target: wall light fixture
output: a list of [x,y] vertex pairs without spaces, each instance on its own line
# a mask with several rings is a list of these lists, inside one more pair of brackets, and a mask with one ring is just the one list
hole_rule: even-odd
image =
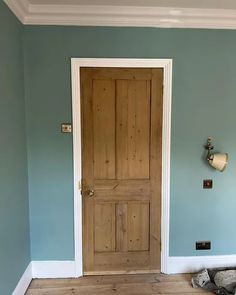
[[225,169],[228,163],[228,154],[226,153],[212,153],[212,151],[214,148],[214,146],[212,144],[212,138],[210,137],[208,137],[207,144],[205,147],[208,151],[207,156],[207,158],[206,158],[209,164],[210,165],[217,170],[221,172],[223,172]]

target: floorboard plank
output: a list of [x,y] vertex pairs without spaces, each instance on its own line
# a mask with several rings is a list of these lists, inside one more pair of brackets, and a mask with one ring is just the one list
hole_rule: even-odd
[[76,279],[39,279],[33,280],[26,294],[27,295],[110,295],[114,294],[121,295],[154,295],[158,294],[167,295],[179,294],[188,295],[198,295],[206,293],[206,291],[199,289],[193,289],[191,285],[191,275],[188,274],[178,275],[148,274],[142,275],[130,275],[96,276],[88,276]]

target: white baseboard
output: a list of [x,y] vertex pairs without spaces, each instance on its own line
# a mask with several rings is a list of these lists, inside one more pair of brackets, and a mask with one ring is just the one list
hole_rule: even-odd
[[218,255],[214,256],[202,256],[180,257],[168,257],[168,259],[167,274],[188,273],[192,273],[197,272],[205,268],[225,267],[232,266],[236,266],[236,255]]
[[[71,278],[76,277],[76,265],[75,261],[32,261],[28,266],[21,278],[12,294],[13,295],[24,295],[33,277],[34,278]],[[189,273],[193,273],[201,270],[205,268],[236,266],[236,255],[219,255],[215,256],[200,256],[178,257],[168,257],[167,264],[167,274]]]
[[75,261],[33,261],[31,262],[32,266],[32,277],[35,278],[69,278],[76,277],[76,272]]
[[13,295],[24,295],[27,289],[31,282],[32,278],[32,267],[31,263],[30,263],[22,276],[15,289],[12,294]]

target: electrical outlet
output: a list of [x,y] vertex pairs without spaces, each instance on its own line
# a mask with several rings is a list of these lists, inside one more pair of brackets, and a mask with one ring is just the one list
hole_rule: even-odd
[[207,180],[203,180],[203,188],[206,189],[212,189],[213,187],[213,183],[212,179],[205,179]]
[[197,241],[196,244],[196,250],[210,250],[211,248],[211,242],[209,241]]

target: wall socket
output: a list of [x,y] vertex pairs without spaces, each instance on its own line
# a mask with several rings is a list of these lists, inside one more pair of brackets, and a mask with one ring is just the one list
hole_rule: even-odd
[[211,242],[209,241],[197,241],[196,244],[196,250],[210,250],[211,248]]
[[206,189],[212,189],[213,187],[213,183],[212,179],[207,179],[203,180],[203,188]]

